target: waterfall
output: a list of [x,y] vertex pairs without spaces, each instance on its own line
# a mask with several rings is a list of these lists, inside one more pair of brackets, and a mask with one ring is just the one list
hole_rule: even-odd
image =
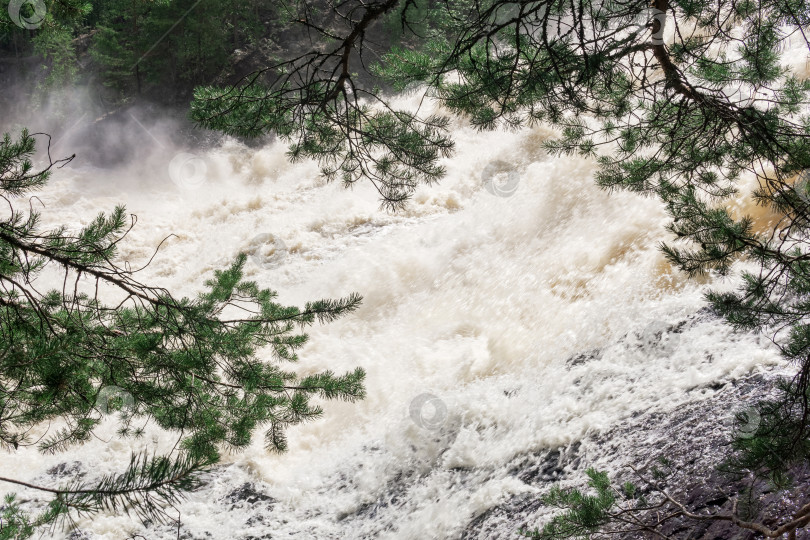
[[[481,133],[457,119],[452,128],[458,151],[446,161],[447,176],[439,185],[419,188],[405,210],[393,214],[380,209],[376,191],[366,182],[350,190],[321,180],[316,163],[289,164],[281,142],[249,146],[228,138],[209,146],[175,148],[170,132],[139,134],[140,144],[154,145],[154,153],[122,165],[94,168],[78,156],[71,167],[59,170],[41,194],[45,226],[77,226],[123,202],[139,222],[122,247],[121,257],[140,267],[168,237],[140,279],[192,296],[213,269],[224,267],[240,250],[249,254],[246,276],[276,291],[286,306],[359,292],[365,299],[359,311],[332,324],[313,327],[298,368],[303,373],[329,369],[340,373],[361,365],[368,373],[366,400],[355,404],[326,402],[322,419],[289,429],[289,451],[281,456],[265,451],[260,435],[249,450],[228,456],[205,477],[205,486],[169,513],[188,538],[459,538],[473,520],[516,496],[532,501],[555,478],[577,481],[574,474],[549,472],[546,485],[515,473],[517,463],[575,452],[578,443],[650,410],[666,413],[716,394],[719,383],[780,364],[779,355],[756,335],[736,333],[719,319],[703,314],[705,288],[731,289],[734,281],[691,281],[671,268],[656,246],[668,238],[665,213],[659,201],[629,193],[606,193],[595,186],[593,159],[546,156],[541,143],[553,134],[542,127]],[[29,481],[57,483],[74,473],[92,475],[122,470],[134,449],[168,450],[176,438],[148,427],[142,439],[118,439],[112,419],[85,446],[51,456],[27,450],[3,456],[4,468]],[[88,538],[119,539],[141,533],[148,538],[176,538],[176,526],[154,524],[145,529],[132,517],[103,515],[77,521]],[[521,525],[507,522],[498,529],[506,538]],[[399,105],[410,106],[417,98],[403,96]],[[141,121],[128,129],[154,130]],[[69,140],[60,147],[72,153]]]

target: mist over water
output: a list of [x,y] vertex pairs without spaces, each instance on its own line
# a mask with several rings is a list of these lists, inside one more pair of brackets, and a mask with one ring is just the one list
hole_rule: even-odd
[[[298,367],[303,374],[328,369],[340,373],[361,366],[368,372],[366,400],[353,404],[327,402],[323,419],[290,429],[287,455],[268,454],[259,435],[250,450],[230,456],[208,476],[206,486],[178,507],[183,532],[190,538],[455,538],[476,517],[515,494],[537,491],[509,472],[520,456],[570,445],[644,410],[673,410],[681,404],[711,395],[710,384],[778,364],[778,355],[758,336],[737,333],[710,316],[675,333],[668,329],[702,309],[705,287],[730,288],[734,282],[690,281],[670,267],[656,246],[668,238],[665,213],[658,201],[627,193],[607,193],[594,186],[592,159],[546,156],[540,145],[552,133],[541,127],[513,132],[478,132],[457,119],[452,131],[458,150],[446,163],[448,175],[438,186],[419,188],[406,210],[392,214],[380,209],[377,191],[367,182],[349,190],[323,181],[314,162],[289,164],[284,145],[269,140],[252,146],[197,131],[191,139],[183,120],[132,109],[92,127],[87,118],[62,122],[52,156],[78,154],[41,192],[44,226],[78,227],[123,202],[139,222],[122,245],[121,258],[139,268],[165,243],[139,278],[184,295],[194,295],[213,270],[229,264],[240,250],[249,254],[246,276],[279,292],[280,303],[290,305],[357,292],[365,297],[361,309],[335,323],[312,329]],[[28,450],[3,456],[4,467],[26,481],[54,481],[47,471],[64,462],[89,477],[122,469],[134,449],[168,450],[175,439],[154,429],[140,440],[118,439],[111,420],[93,442],[53,457]],[[118,539],[138,533],[150,538],[176,538],[176,527],[142,528],[132,517],[97,516],[77,524],[93,538]],[[233,502],[228,496],[247,482],[273,498]],[[573,356],[594,351],[587,363],[570,362]],[[401,106],[415,106],[415,98],[399,97]],[[518,525],[506,523],[502,534],[514,532]]]

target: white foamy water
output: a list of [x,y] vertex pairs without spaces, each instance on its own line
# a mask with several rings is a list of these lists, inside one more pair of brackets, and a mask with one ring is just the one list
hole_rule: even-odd
[[[519,456],[570,444],[648,409],[668,410],[712,392],[703,386],[778,363],[777,354],[754,336],[736,334],[713,318],[663,337],[666,347],[652,347],[665,323],[677,323],[703,307],[704,284],[691,282],[672,271],[655,246],[667,237],[665,213],[657,201],[626,193],[607,194],[593,185],[594,162],[578,158],[548,158],[539,145],[550,134],[542,129],[480,133],[459,124],[452,132],[458,147],[441,185],[419,189],[407,209],[394,215],[380,210],[377,194],[367,182],[350,191],[320,180],[315,163],[289,165],[279,144],[253,150],[227,141],[184,169],[188,182],[172,182],[167,160],[137,162],[124,171],[91,169],[77,160],[72,168],[59,171],[41,195],[47,225],[79,226],[120,201],[139,219],[121,254],[135,266],[145,263],[162,239],[173,233],[141,278],[192,295],[212,269],[226,265],[240,249],[254,254],[246,266],[248,277],[280,292],[280,302],[290,305],[357,292],[365,297],[361,309],[339,321],[310,331],[311,341],[301,354],[301,373],[328,369],[341,373],[360,365],[367,370],[367,400],[354,404],[327,402],[322,420],[289,429],[290,452],[280,456],[264,451],[260,436],[248,451],[227,457],[203,489],[177,508],[187,538],[455,538],[476,517],[515,494],[536,491],[509,472]],[[167,449],[174,439],[157,431],[138,441],[116,439],[112,422],[90,443],[64,454],[45,456],[28,451],[2,456],[2,473],[29,481],[54,482],[45,472],[60,463],[79,461],[87,477],[124,468],[134,448]],[[139,532],[150,538],[176,538],[175,528],[142,528],[132,517],[97,516],[77,522],[91,538],[119,539]],[[484,187],[480,172],[496,160],[511,164],[520,175],[516,191],[506,198],[494,195]],[[228,503],[227,495],[248,481],[275,501]],[[571,356],[598,349],[601,353],[587,363],[566,365]],[[439,398],[412,412],[411,403],[425,393]]]

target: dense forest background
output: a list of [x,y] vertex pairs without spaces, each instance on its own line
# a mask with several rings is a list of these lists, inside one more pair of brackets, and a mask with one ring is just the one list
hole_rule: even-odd
[[[89,102],[106,113],[137,102],[174,107],[187,107],[195,87],[204,84],[229,85],[277,60],[329,45],[322,36],[314,35],[300,22],[305,15],[282,2],[194,0],[164,2],[149,0],[94,0],[74,5],[67,3],[63,11],[51,11],[37,28],[23,28],[3,19],[0,36],[0,83],[6,91],[0,97],[0,107],[7,111],[17,110],[24,104],[35,109],[50,102],[58,113],[70,110],[66,91],[71,88],[85,88]],[[398,10],[388,14],[382,24],[372,26],[365,37],[366,50],[373,54],[405,40],[419,39],[428,28],[428,3],[419,3],[416,8],[410,6],[408,26],[402,26]],[[384,86],[383,82],[369,74],[359,61],[354,68],[360,78]],[[323,2],[316,2],[307,7],[329,17],[337,17]]]

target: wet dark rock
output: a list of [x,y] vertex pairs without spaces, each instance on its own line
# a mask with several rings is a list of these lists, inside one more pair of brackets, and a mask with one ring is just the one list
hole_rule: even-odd
[[56,477],[68,477],[83,476],[84,474],[82,462],[77,461],[73,461],[71,462],[67,462],[61,463],[47,470],[46,474]]
[[602,358],[602,353],[601,349],[594,349],[589,351],[575,355],[566,360],[566,364],[569,368],[575,366],[582,365],[594,360],[598,360]]
[[565,476],[567,471],[576,469],[579,463],[577,452],[580,445],[576,443],[570,447],[558,449],[523,457],[511,470],[510,474],[514,475],[527,484],[534,485],[561,480]]
[[250,526],[254,526],[258,524],[264,524],[265,520],[264,515],[260,514],[258,514],[251,516],[245,523],[245,525]]
[[363,504],[354,512],[339,515],[337,519],[340,521],[350,518],[355,519],[359,518],[364,519],[372,519],[382,510],[389,507],[399,505],[402,501],[402,497],[412,478],[400,473],[389,483],[389,488],[384,492],[382,496],[375,501]]
[[704,321],[719,318],[719,315],[709,306],[704,306],[695,312],[691,317],[695,320],[700,321]]
[[522,516],[534,514],[542,504],[537,496],[528,494],[514,497],[505,503],[479,516],[468,525],[460,536],[461,540],[485,540],[498,537],[506,529],[511,529],[512,533],[508,538],[515,538],[519,529],[533,529],[533,524],[526,521],[519,522],[515,520],[515,516]]
[[[794,480],[794,487],[785,491],[776,492],[766,480],[758,480],[753,485],[752,507],[747,516],[738,510],[742,518],[761,523],[773,529],[782,524],[787,516],[791,516],[802,506],[810,502],[810,476],[806,469],[794,468],[790,473]],[[685,488],[672,490],[673,496],[695,512],[705,514],[731,514],[733,509],[733,498],[739,496],[741,500],[748,500],[741,492],[747,486],[751,486],[751,482],[735,481],[716,472],[712,472],[709,477],[699,483],[694,483]],[[710,521],[698,522],[681,518],[673,520],[660,530],[664,535],[683,537],[686,532],[691,540],[704,540],[727,539],[751,540],[760,537],[751,531],[743,530],[728,521]],[[797,534],[797,539],[810,539],[810,531],[804,529]]]
[[[202,536],[195,535],[188,531],[184,530],[183,531],[181,527],[180,531],[176,532],[177,536],[174,537],[180,540],[205,540],[213,537],[212,533],[206,531],[202,532]],[[137,536],[135,540],[140,540]]]
[[231,503],[231,508],[238,506],[243,502],[252,505],[264,503],[264,506],[270,506],[277,501],[268,495],[257,490],[254,484],[250,483],[244,483],[243,485],[226,495],[224,501]]
[[[725,457],[735,408],[763,399],[772,391],[774,374],[754,374],[730,383],[718,384],[719,391],[706,397],[665,410],[641,410],[607,432],[587,438],[579,445],[520,458],[510,473],[529,485],[540,489],[542,493],[561,480],[586,480],[581,470],[589,467],[620,472],[610,476],[617,482],[630,481],[641,484],[630,467],[638,468],[644,475],[660,464],[657,459],[664,456],[670,463],[670,475],[665,482],[666,490],[693,512],[731,514],[734,498],[750,483],[718,472],[717,467]],[[518,494],[471,520],[459,537],[464,540],[517,538],[519,530],[540,528],[549,515],[549,509],[542,506],[540,494]],[[773,528],[810,500],[810,469],[804,467],[790,471],[796,486],[788,491],[776,492],[765,479],[754,483],[755,504],[751,518]],[[674,540],[753,540],[756,536],[726,521],[697,522],[683,518],[670,520],[661,532]],[[623,540],[638,540],[652,537],[640,533],[614,536]],[[796,538],[810,540],[810,531],[803,529]]]

